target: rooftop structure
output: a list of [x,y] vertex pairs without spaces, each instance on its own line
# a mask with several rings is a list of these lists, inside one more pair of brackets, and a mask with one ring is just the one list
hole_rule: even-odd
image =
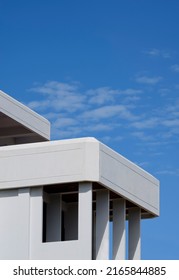
[[45,141],[50,139],[50,124],[47,120],[31,110],[26,106],[12,98],[0,90],[0,146],[6,145],[19,144],[25,143]]
[[[139,167],[94,138],[84,138],[53,141],[49,141],[49,122],[25,106],[11,98],[0,91],[0,207],[0,259],[109,259],[110,240],[112,239],[112,259],[126,259],[126,247],[128,247],[128,259],[141,259],[141,234],[140,223],[141,219],[152,218],[159,215],[159,181]],[[126,245],[126,221],[128,221],[128,236]],[[114,233],[110,236],[110,221]]]

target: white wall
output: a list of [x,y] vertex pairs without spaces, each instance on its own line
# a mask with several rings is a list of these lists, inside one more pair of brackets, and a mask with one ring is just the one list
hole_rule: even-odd
[[29,255],[28,256],[29,246],[29,205],[30,199],[29,194],[29,190],[27,187],[26,189],[16,190],[12,190],[0,191],[0,259],[28,259]]
[[37,188],[32,188],[31,191],[30,214],[30,252],[29,259],[57,259],[61,260],[70,259],[92,259],[92,183],[84,183],[80,185],[79,190],[79,194],[78,231],[78,240],[65,241],[53,242],[42,242],[42,232],[43,202],[42,193],[43,191],[41,187]]

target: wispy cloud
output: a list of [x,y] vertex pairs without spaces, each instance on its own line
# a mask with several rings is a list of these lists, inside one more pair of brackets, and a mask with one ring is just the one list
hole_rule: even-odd
[[32,91],[38,92],[47,95],[47,94],[52,95],[52,94],[57,96],[58,95],[62,96],[66,94],[65,93],[73,92],[77,90],[78,89],[78,85],[75,83],[69,84],[67,83],[63,83],[55,81],[49,81],[45,83],[46,84],[36,86],[30,89]]
[[140,89],[141,90],[137,89],[128,88],[124,90],[119,90],[119,93],[125,95],[129,96],[130,95],[131,96],[138,95],[144,92]]
[[83,113],[82,117],[84,118],[91,119],[97,119],[95,120],[110,118],[115,117],[119,117],[123,119],[129,120],[137,118],[129,111],[129,110],[126,106],[122,105],[114,105],[108,106],[109,105],[94,109],[93,109]]
[[[35,92],[42,94],[45,98],[45,100],[35,101],[31,102],[27,105],[33,109],[43,110],[48,108],[57,111],[69,111],[74,112],[81,109],[85,104],[86,97],[79,92],[79,87],[75,84],[70,84],[53,81],[49,81],[51,82],[48,82],[43,85],[34,87],[29,90]],[[72,104],[73,106],[70,105]]]
[[160,88],[158,91],[162,97],[164,97],[168,95],[171,91],[171,89],[167,88]]
[[155,117],[152,118],[144,119],[145,120],[141,119],[140,121],[134,122],[133,121],[132,126],[138,129],[146,129],[153,128],[157,126],[160,120],[159,118]]
[[117,90],[113,90],[107,87],[102,87],[104,88],[91,89],[86,92],[89,98],[89,103],[91,104],[95,104],[102,105],[106,103],[113,103],[115,99],[115,95],[119,92]]
[[[151,109],[152,103],[146,105],[146,98],[148,93],[143,89],[132,88],[120,89],[116,89],[108,87],[102,87],[90,89],[85,89],[78,83],[63,83],[55,81],[51,81],[34,87],[29,90],[37,93],[37,98],[27,105],[39,112],[51,121],[52,127],[52,138],[55,139],[69,138],[85,136],[92,136],[106,140],[110,138],[114,141],[120,136],[119,142],[127,136],[152,145],[154,143],[163,143],[170,138],[179,134],[179,98],[173,101],[169,99],[165,105]],[[157,77],[139,76],[137,82],[152,85],[161,81],[161,77]],[[155,94],[153,96],[149,98],[155,98]]]
[[78,122],[76,119],[68,117],[64,118],[64,117],[59,116],[59,118],[58,118],[53,122],[53,126],[56,128],[68,127],[75,126],[79,123]]
[[178,127],[178,131],[179,129],[179,118],[177,119],[171,119],[165,120],[161,123],[164,123],[162,124],[168,127]]
[[[133,111],[136,107],[136,103],[140,100],[140,95],[144,92],[140,89],[133,88],[119,89],[115,89],[108,87],[102,87],[91,89],[83,90],[79,83],[63,83],[55,81],[49,81],[42,85],[38,85],[30,89],[29,92],[35,92],[42,97],[37,96],[37,99],[26,105],[38,111],[46,117],[51,120],[53,137],[57,135],[61,137],[76,137],[80,135],[87,135],[99,132],[104,134],[108,131],[113,131],[117,128],[120,127],[123,122],[137,121],[139,119]],[[101,136],[105,138],[105,135]]]
[[143,76],[139,76],[136,78],[136,82],[142,84],[154,85],[160,82],[163,78],[161,76],[153,77]]
[[124,90],[117,89],[117,90],[112,89],[108,87],[100,87],[102,88],[92,89],[88,90],[86,93],[89,99],[89,103],[92,104],[102,105],[108,103],[108,104],[111,103],[111,104],[115,103],[116,98],[119,96],[125,97],[129,99],[130,98],[139,98],[138,95],[142,94],[142,90],[136,89],[128,88]]
[[161,175],[166,175],[169,176],[167,175],[175,176],[179,176],[179,169],[174,169],[176,170],[170,169],[165,169],[163,170],[157,171],[156,174]]
[[179,117],[179,98],[175,98],[174,102],[171,102],[173,103],[167,105],[165,109],[167,115],[171,117],[169,118],[173,118],[176,119],[174,118]]
[[143,131],[134,131],[136,132],[132,132],[131,135],[139,139],[139,140],[146,141],[147,141],[147,142],[152,140],[153,142],[153,136],[149,135],[148,135]]
[[165,58],[169,58],[171,57],[171,53],[168,51],[155,48],[153,48],[148,50],[147,50],[143,52],[145,54],[151,57],[161,57],[167,59]]
[[103,123],[100,123],[96,124],[92,124],[86,127],[86,130],[89,131],[104,131],[102,132],[106,131],[110,131],[114,129],[114,124],[110,123],[105,124]]
[[175,64],[171,66],[171,70],[175,72],[179,73],[179,64]]
[[159,49],[154,48],[147,51],[144,51],[144,53],[150,56],[159,56],[161,52]]
[[[138,100],[138,96],[142,93],[142,89],[138,89],[128,88],[123,90],[119,89],[113,89],[109,87],[101,87],[84,91],[81,91],[80,87],[79,87],[78,83],[71,84],[63,83],[55,81],[51,81],[44,84],[45,85],[40,85],[33,87],[29,90],[41,94],[45,99],[40,101],[36,100],[29,103],[27,105],[33,109],[42,110],[49,108],[53,108],[56,111],[63,110],[70,111],[74,111],[86,108],[88,103],[88,107],[95,106],[99,107],[106,104],[115,104],[118,97],[119,96],[125,97],[130,99],[131,98],[134,102],[134,99]],[[73,104],[73,106],[69,106],[69,104]]]

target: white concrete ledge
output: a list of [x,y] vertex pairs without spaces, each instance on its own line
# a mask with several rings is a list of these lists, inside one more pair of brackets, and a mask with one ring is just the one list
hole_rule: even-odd
[[112,190],[120,194],[124,197],[138,205],[143,207],[148,210],[157,215],[159,215],[159,181],[147,172],[142,169],[138,166],[106,146],[100,143],[100,177],[99,181],[103,184],[108,186]]
[[0,190],[15,188],[53,184],[88,181],[98,182],[121,196],[143,208],[154,216],[159,215],[159,181],[139,167],[93,138],[83,138],[79,139],[74,139],[22,145],[4,147],[0,147]]

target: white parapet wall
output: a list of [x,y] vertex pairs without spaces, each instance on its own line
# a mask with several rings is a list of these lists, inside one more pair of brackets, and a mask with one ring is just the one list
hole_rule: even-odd
[[100,179],[99,181],[103,184],[108,186],[108,188],[114,191],[119,194],[126,199],[131,201],[155,215],[159,216],[159,181],[154,177],[135,164],[125,158],[111,149],[104,145],[105,144],[99,143],[100,157]]
[[154,216],[159,216],[159,181],[139,167],[93,138],[76,139],[56,141],[40,143],[20,145],[16,146],[0,147],[0,190],[27,187],[33,187],[45,185],[74,182],[85,182],[83,181],[97,182],[147,211]]

